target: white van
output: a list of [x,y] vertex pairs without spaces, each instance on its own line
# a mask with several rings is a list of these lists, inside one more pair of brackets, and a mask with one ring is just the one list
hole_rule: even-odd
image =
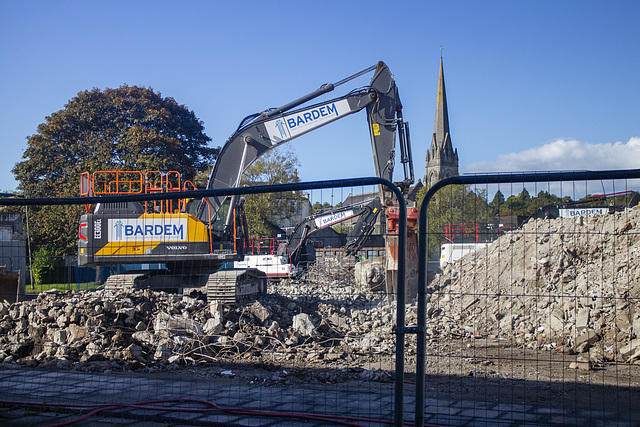
[[457,260],[461,258],[465,255],[469,253],[474,252],[480,249],[488,247],[489,243],[444,243],[441,247],[440,268],[444,268],[448,263],[452,263]]

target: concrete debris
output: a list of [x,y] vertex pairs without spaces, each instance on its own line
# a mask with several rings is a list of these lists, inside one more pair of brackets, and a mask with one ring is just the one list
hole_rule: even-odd
[[[290,367],[301,366],[308,378],[331,383],[345,378],[386,382],[392,377],[385,371],[367,371],[364,367],[384,357],[394,362],[396,306],[383,293],[371,292],[371,287],[380,280],[375,262],[360,271],[359,279],[336,263],[311,267],[303,278],[285,279],[269,285],[268,293],[257,300],[230,307],[217,302],[207,303],[203,294],[178,295],[146,290],[52,291],[40,294],[34,301],[0,303],[0,362],[63,367],[90,363],[91,369],[115,369],[121,366],[143,369],[223,362],[284,366],[293,370],[273,372],[269,381],[286,385],[302,372]],[[611,362],[640,363],[640,267],[640,207],[618,213],[573,219],[531,220],[520,229],[502,236],[487,248],[473,253],[444,268],[427,286],[426,351],[435,355],[448,342],[497,342],[501,345],[577,355],[573,368],[587,370]],[[407,304],[406,319],[408,327],[417,323],[416,302]],[[407,334],[405,341],[407,355],[416,355],[415,335]]]
[[385,271],[385,265],[384,258],[380,257],[377,257],[359,261],[355,265],[354,271],[356,283],[360,286],[364,287],[373,291],[380,291],[384,289]]
[[303,336],[311,337],[313,336],[317,336],[317,332],[309,315],[305,313],[301,313],[293,316],[293,330]]
[[585,354],[586,361],[576,362],[574,368],[589,369],[589,357],[595,353],[606,362],[631,362],[640,355],[640,268],[640,206],[617,213],[548,220],[532,219],[521,228],[502,236],[487,248],[468,255],[448,266],[429,283],[427,293],[427,328],[433,342],[457,338],[484,337],[537,350],[568,349],[574,354]]
[[[113,361],[120,366],[162,369],[185,365],[220,362],[272,363],[333,368],[334,372],[326,378],[334,379],[345,378],[387,382],[391,375],[382,369],[373,373],[360,369],[337,375],[334,370],[348,364],[365,365],[372,361],[364,357],[360,363],[354,363],[354,351],[387,351],[393,356],[395,306],[388,303],[386,296],[363,289],[356,283],[352,271],[339,266],[328,265],[309,269],[306,279],[287,279],[270,285],[269,293],[256,300],[233,306],[226,306],[218,302],[207,303],[204,295],[196,291],[186,296],[145,290],[51,291],[40,294],[35,300],[15,303],[0,303],[0,362],[37,364],[61,366],[72,364],[114,369]],[[229,377],[236,375],[229,370],[219,375]],[[287,383],[290,377],[284,375],[278,382]]]

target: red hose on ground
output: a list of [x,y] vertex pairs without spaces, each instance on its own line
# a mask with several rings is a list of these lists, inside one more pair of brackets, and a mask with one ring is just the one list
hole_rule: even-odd
[[[90,417],[105,411],[126,408],[149,410],[156,410],[166,412],[196,412],[200,413],[213,412],[223,412],[228,414],[280,418],[297,418],[309,420],[330,422],[340,425],[356,427],[363,427],[355,422],[377,423],[384,425],[394,424],[392,420],[377,419],[373,418],[318,414],[310,413],[279,412],[238,408],[223,408],[213,402],[197,399],[167,399],[165,400],[154,400],[138,402],[130,404],[71,404],[36,402],[8,401],[0,401],[0,403],[9,406],[40,406],[78,408],[97,408],[92,411],[77,418],[46,426],[50,427],[61,427],[85,420]],[[201,403],[212,408],[170,408],[162,406],[145,406],[154,404],[171,403]],[[404,425],[411,426],[416,425],[412,422],[405,422]],[[439,427],[434,425],[425,425],[429,427]]]

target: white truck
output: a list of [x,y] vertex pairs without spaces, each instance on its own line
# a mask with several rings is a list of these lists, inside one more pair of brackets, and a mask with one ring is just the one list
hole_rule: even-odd
[[448,264],[453,262],[461,258],[465,255],[487,247],[491,243],[486,242],[484,243],[445,243],[441,245],[440,269],[444,267]]
[[292,264],[291,263],[289,257],[270,254],[264,255],[245,255],[243,261],[234,261],[234,268],[239,269],[252,268],[257,269],[265,273],[268,279],[279,279],[291,277],[295,277],[302,273],[303,269]]

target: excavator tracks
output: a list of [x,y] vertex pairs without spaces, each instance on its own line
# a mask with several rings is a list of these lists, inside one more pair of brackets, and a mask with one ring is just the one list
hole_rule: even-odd
[[234,304],[240,301],[257,297],[258,295],[266,292],[267,278],[264,273],[256,269],[235,269],[231,270],[223,270],[210,274],[206,286],[207,301],[219,301],[228,304]]
[[105,282],[104,285],[105,290],[109,290],[116,291],[125,290],[129,291],[137,288],[138,282],[141,278],[145,277],[145,274],[118,274],[109,276]]
[[[237,269],[223,270],[199,277],[206,280],[205,288],[208,301],[219,301],[225,304],[234,304],[241,301],[255,298],[261,294],[266,293],[267,275],[258,269],[248,269]],[[147,275],[139,273],[110,275],[105,282],[105,289],[115,291],[128,291],[145,287],[152,285],[153,281]],[[201,281],[193,276],[190,276],[189,280],[182,282],[186,285],[187,281],[193,284]],[[182,281],[177,280],[174,285]],[[169,282],[165,280],[160,283]]]

